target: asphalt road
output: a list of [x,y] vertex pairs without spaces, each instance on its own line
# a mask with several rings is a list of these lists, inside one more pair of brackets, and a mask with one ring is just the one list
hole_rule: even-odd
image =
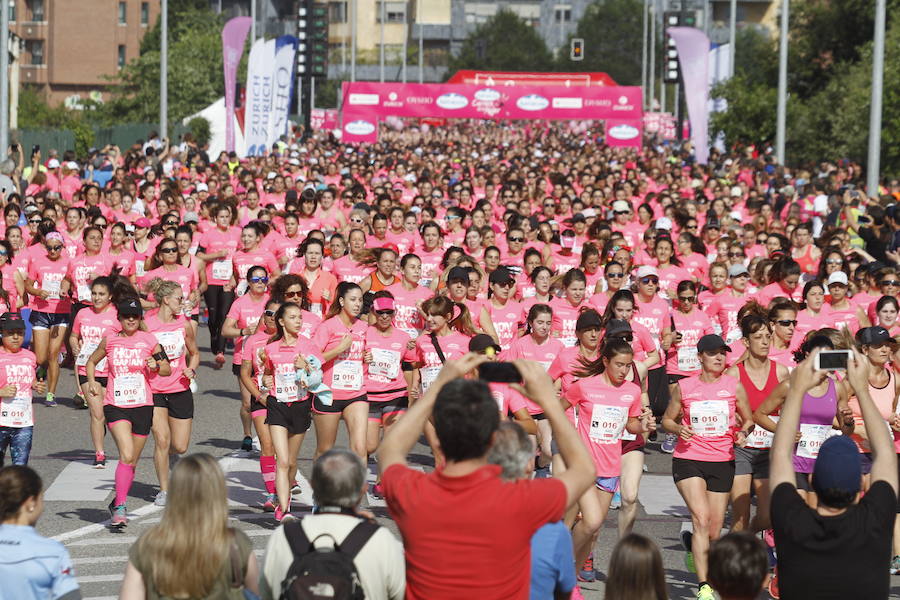
[[[40,473],[47,489],[45,511],[37,526],[39,533],[62,541],[70,551],[85,599],[117,598],[130,545],[151,525],[158,522],[163,510],[152,503],[157,490],[152,460],[152,440],[145,446],[128,502],[129,524],[123,531],[109,529],[107,505],[111,499],[116,451],[112,439],[107,434],[106,447],[109,463],[105,470],[92,470],[87,411],[74,409],[71,399],[75,389],[72,371],[63,370],[57,397],[60,406],[51,409],[38,402],[35,406],[36,427],[30,465]],[[262,512],[262,485],[256,454],[246,454],[239,450],[242,435],[239,421],[237,383],[229,368],[215,371],[207,351],[198,373],[199,393],[195,395],[195,417],[190,452],[207,452],[220,459],[228,483],[232,518],[252,539],[258,556],[262,561],[268,535],[276,526],[271,514]],[[671,480],[670,456],[660,453],[656,444],[649,445],[646,458],[648,470],[643,479],[639,498],[641,506],[635,529],[653,538],[661,546],[671,599],[695,598],[696,591],[695,576],[686,571],[678,533],[689,519]],[[580,584],[585,598],[599,600],[603,595],[603,573],[617,538],[616,511],[611,511],[595,549],[595,568],[601,575],[597,583]],[[300,471],[303,476],[310,475],[315,444],[313,428],[301,448]],[[381,523],[399,535],[382,501],[368,497],[368,504]],[[427,446],[418,444],[409,461],[427,471],[434,465]],[[295,495],[294,513],[309,507],[312,492],[304,479],[301,494]],[[900,598],[900,578],[893,578],[892,598]],[[337,443],[346,444],[346,433],[341,429]],[[199,336],[203,347],[208,338],[203,328]]]

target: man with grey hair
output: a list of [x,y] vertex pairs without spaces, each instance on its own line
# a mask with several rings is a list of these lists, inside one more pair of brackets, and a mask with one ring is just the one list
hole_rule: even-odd
[[[577,585],[571,535],[562,520],[545,524],[534,533],[531,539],[531,565],[530,598],[552,598],[556,600],[568,600]],[[487,457],[490,464],[498,465],[501,469],[501,479],[510,482],[530,478],[534,468],[535,447],[531,439],[520,425],[511,421],[504,421],[500,423]]]
[[16,164],[10,157],[1,161],[0,162],[0,200],[6,200],[11,193],[17,192],[17,188],[13,179],[16,168]]
[[[358,514],[358,506],[366,490],[366,465],[358,455],[346,448],[336,447],[322,454],[314,463],[311,481],[315,505],[312,513],[303,517],[299,523],[303,533],[318,548],[331,548],[334,544],[343,545],[357,525],[365,520]],[[405,593],[405,564],[402,544],[385,528],[376,526],[377,530],[367,540],[353,559],[367,600],[391,600],[403,598]],[[282,584],[295,557],[288,540],[285,526],[292,527],[288,518],[274,533],[267,544],[265,563],[260,575],[260,595],[263,600],[275,600],[281,596]]]

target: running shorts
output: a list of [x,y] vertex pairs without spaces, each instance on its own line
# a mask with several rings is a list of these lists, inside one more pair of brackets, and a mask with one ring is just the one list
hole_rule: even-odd
[[288,403],[278,402],[274,397],[270,396],[267,400],[267,413],[265,423],[270,426],[280,426],[286,428],[289,434],[304,434],[309,430],[312,421],[311,416],[311,402],[305,400]]
[[707,490],[712,492],[727,493],[731,491],[735,472],[735,461],[713,462],[676,458],[672,458],[672,464],[673,478],[675,483],[688,478],[699,477],[706,482]]
[[108,427],[120,421],[127,421],[131,424],[132,434],[137,436],[144,437],[148,436],[151,430],[153,411],[153,406],[142,406],[131,408],[123,408],[108,404],[104,406],[104,415]]
[[169,417],[177,419],[192,419],[194,415],[194,399],[191,391],[188,389],[183,391],[171,393],[154,393],[153,396],[154,407],[164,408],[168,409]]

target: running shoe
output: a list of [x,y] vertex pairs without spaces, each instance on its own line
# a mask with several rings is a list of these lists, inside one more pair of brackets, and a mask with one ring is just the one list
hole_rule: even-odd
[[58,404],[55,399],[55,395],[52,393],[47,392],[45,399],[45,406],[50,407],[54,407],[58,406]]
[[154,500],[154,505],[162,507],[166,506],[167,498],[167,491],[159,491]]
[[225,358],[224,353],[220,352],[215,355],[215,359],[214,369],[222,369],[225,362]]
[[[775,548],[776,544],[774,534],[774,530],[770,528],[763,531],[763,540],[767,546],[767,547],[771,548]],[[900,558],[899,556],[894,558]]]
[[672,454],[674,450],[677,443],[678,436],[673,433],[667,433],[664,440],[661,445],[662,452]]
[[896,575],[900,574],[900,556],[894,556],[891,563],[890,572],[891,575]]
[[277,505],[277,499],[275,494],[267,494],[263,506],[264,512],[275,512]]
[[82,394],[77,392],[73,398],[73,404],[75,408],[80,409],[87,409],[88,406]]
[[281,523],[286,523],[299,520],[297,518],[297,517],[290,513],[284,513]]
[[381,499],[384,498],[384,489],[382,484],[379,482],[373,485],[371,489],[371,495],[375,498]]
[[295,480],[292,485],[292,489],[291,490],[292,494],[298,494],[302,492],[302,489],[298,481]]
[[282,510],[280,506],[276,506],[274,513],[274,517],[275,521],[281,523],[284,519],[289,517],[290,513]]
[[111,516],[111,525],[114,527],[124,527],[127,523],[127,512],[125,504],[119,505],[115,505],[113,500],[108,506]]
[[680,536],[682,545],[686,552],[684,560],[685,567],[689,572],[696,573],[696,568],[692,551],[692,532],[689,530],[682,530]]
[[613,496],[612,501],[611,499],[610,509],[619,509],[621,506],[621,493],[618,491],[616,491]]
[[577,576],[578,581],[585,582],[592,582],[596,581],[596,574],[593,567],[593,558],[591,552],[584,562]]
[[778,576],[777,569],[775,569],[772,574],[769,580],[768,587],[768,592],[770,596],[773,600],[779,600],[780,594],[778,583]]
[[97,452],[99,453],[95,453],[95,458],[93,464],[93,468],[100,469],[105,468],[106,464],[106,460],[105,453],[101,452]]
[[245,436],[242,441],[241,450],[245,452],[252,452],[252,438],[249,436]]
[[704,584],[700,587],[696,597],[699,600],[717,600],[717,597],[712,587],[708,584]]

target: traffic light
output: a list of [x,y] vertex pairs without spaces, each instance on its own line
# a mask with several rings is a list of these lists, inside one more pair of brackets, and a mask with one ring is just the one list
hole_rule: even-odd
[[[663,79],[664,83],[678,83],[680,76],[680,70],[677,51],[674,40],[666,34],[665,53],[664,62]],[[668,11],[664,13],[664,29],[667,32],[670,27],[696,27],[696,13],[693,11]]]
[[302,76],[310,76],[323,78],[327,77],[328,55],[328,8],[326,4],[309,0],[305,0],[298,10],[298,73]]
[[570,44],[570,60],[575,61],[582,61],[584,58],[584,39],[580,38],[572,38]]

